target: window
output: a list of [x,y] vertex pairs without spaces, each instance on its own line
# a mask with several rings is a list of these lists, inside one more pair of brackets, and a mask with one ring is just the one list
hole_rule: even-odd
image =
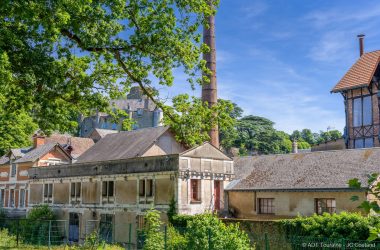
[[15,177],[16,176],[17,168],[16,164],[14,163],[12,163],[11,166],[11,177]]
[[102,186],[102,192],[103,202],[110,202],[114,201],[112,199],[114,195],[114,181],[103,181]]
[[274,198],[259,198],[259,214],[273,214],[275,213],[274,208]]
[[331,214],[336,212],[336,202],[334,198],[322,198],[324,199],[319,198],[317,199],[315,199],[315,201],[316,213],[320,215],[326,212]]
[[142,179],[140,180],[139,181],[139,194],[142,198],[142,196],[151,197],[153,196],[153,180],[151,179]]
[[111,214],[101,214],[101,216],[99,226],[99,235],[101,238],[101,239],[106,241],[107,242],[111,242],[113,237],[113,215]]
[[191,187],[191,202],[200,202],[201,200],[201,194],[200,190],[201,186],[200,180],[196,179],[191,179],[190,183]]
[[353,99],[353,126],[355,127],[364,126],[372,124],[372,109],[371,96],[364,96],[366,97],[361,97]]
[[15,194],[14,189],[11,189],[9,193],[9,207],[15,207],[15,203],[14,198],[15,200]]
[[225,169],[225,173],[232,173],[232,162],[224,162]]
[[137,215],[137,221],[138,229],[140,230],[144,229],[145,225],[145,219],[144,215]]
[[373,143],[373,139],[372,137],[370,138],[363,138],[355,139],[354,146],[356,148],[369,148],[374,146]]
[[53,185],[54,184],[44,184],[44,201],[48,203],[51,203],[52,201]]
[[21,208],[25,207],[25,189],[20,189],[20,193],[19,196],[20,194],[19,201],[19,207]]
[[4,189],[0,189],[0,208],[4,206],[5,191]]
[[73,201],[80,199],[81,195],[81,183],[79,182],[75,183],[71,183],[71,193],[70,195],[72,200],[75,200]]
[[143,109],[139,108],[137,110],[137,114],[138,116],[142,116],[143,114]]
[[62,164],[61,163],[61,159],[55,158],[48,158],[50,159],[46,160],[47,164],[47,166],[56,165]]

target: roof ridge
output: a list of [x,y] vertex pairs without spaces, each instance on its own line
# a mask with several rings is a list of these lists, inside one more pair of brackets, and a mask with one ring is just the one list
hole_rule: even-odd
[[365,148],[347,149],[341,149],[318,151],[305,152],[295,153],[285,153],[273,154],[259,155],[243,156],[239,156],[233,157],[233,159],[242,158],[262,157],[279,156],[297,155],[314,154],[321,153],[321,154],[325,153],[325,154],[337,152],[346,151],[355,151],[374,150],[380,150],[380,147],[372,147],[370,148]]

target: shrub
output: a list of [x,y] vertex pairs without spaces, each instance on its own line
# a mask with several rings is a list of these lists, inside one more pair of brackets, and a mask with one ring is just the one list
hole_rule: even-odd
[[366,240],[369,235],[369,228],[379,224],[380,220],[379,218],[372,217],[365,217],[357,213],[351,213],[343,212],[339,214],[330,214],[326,213],[322,215],[314,215],[310,217],[300,217],[293,219],[283,220],[279,223],[284,227],[287,236],[295,235],[300,236],[320,237],[329,238],[337,238],[335,239],[346,238],[352,240]]
[[164,247],[164,235],[160,228],[162,224],[159,211],[152,209],[150,209],[145,216],[145,230],[144,230],[146,238],[145,237],[144,249],[149,250],[163,249]]
[[9,234],[7,229],[4,229],[0,230],[0,247],[16,247],[16,236],[13,236]]
[[225,224],[213,214],[205,213],[207,214],[203,214],[195,215],[192,219],[188,221],[186,237],[188,241],[187,244],[187,249],[200,249],[198,250],[207,249],[221,250],[226,249],[251,249],[250,242],[247,234],[239,228],[239,224],[233,224],[227,225]]

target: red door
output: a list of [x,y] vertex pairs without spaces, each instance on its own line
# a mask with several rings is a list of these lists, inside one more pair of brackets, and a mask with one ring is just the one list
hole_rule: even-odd
[[219,209],[220,211],[220,181],[214,181],[214,209],[218,211]]

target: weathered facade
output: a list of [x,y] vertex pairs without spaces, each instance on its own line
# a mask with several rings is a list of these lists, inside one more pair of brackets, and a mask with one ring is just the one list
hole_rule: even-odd
[[12,150],[1,158],[0,167],[0,207],[4,207],[10,216],[20,216],[24,215],[28,206],[30,192],[29,187],[29,178],[28,171],[32,168],[47,167],[52,165],[70,163],[72,158],[68,152],[58,143],[44,143],[45,138],[35,137],[33,147],[22,149],[16,149]]
[[380,69],[379,64],[380,54],[379,50],[366,53],[363,53],[363,36],[360,37],[361,52],[360,57],[331,91],[335,93],[341,93],[344,99],[345,112],[346,116],[346,124],[344,136],[346,140],[345,142],[347,148],[359,148],[380,147],[380,131],[379,127],[380,122],[379,113],[379,91]]
[[[125,99],[112,100],[110,104],[111,106],[125,111],[128,115],[128,119],[134,120],[133,129],[139,129],[144,128],[161,126],[163,113],[150,99],[143,94],[140,88],[136,86],[137,87],[132,87],[130,92]],[[80,128],[79,135],[82,137],[90,137],[94,129],[114,130],[118,131],[122,130],[122,119],[118,122],[114,122],[111,116],[108,114],[100,112],[95,112],[97,113],[93,115],[88,117],[82,117],[80,121]]]
[[[232,216],[239,218],[253,218],[262,220],[294,217],[298,215],[310,216],[315,213],[320,214],[324,212],[337,213],[344,211],[357,212],[364,212],[357,208],[361,202],[370,199],[364,189],[353,189],[348,186],[349,179],[358,178],[361,183],[365,184],[369,174],[379,172],[378,160],[380,156],[380,148],[365,149],[326,151],[294,154],[242,157],[234,158],[234,167],[236,178],[226,188],[226,193],[228,209]],[[350,198],[358,195],[358,200],[353,202]]]
[[153,206],[162,212],[162,220],[166,220],[166,212],[172,199],[176,201],[178,213],[191,214],[199,213],[209,210],[221,210],[224,205],[223,190],[233,176],[233,160],[208,143],[189,150],[177,143],[168,128],[163,127],[158,128],[146,129],[141,135],[139,130],[107,135],[79,158],[77,163],[46,168],[37,168],[29,170],[31,195],[29,201],[30,206],[46,203],[56,210],[60,219],[68,220],[71,230],[69,241],[81,241],[89,229],[98,227],[100,223],[113,222],[120,226],[113,229],[111,236],[113,240],[120,242],[126,242],[129,235],[123,233],[128,224],[132,223],[135,229],[143,226],[144,213]]

